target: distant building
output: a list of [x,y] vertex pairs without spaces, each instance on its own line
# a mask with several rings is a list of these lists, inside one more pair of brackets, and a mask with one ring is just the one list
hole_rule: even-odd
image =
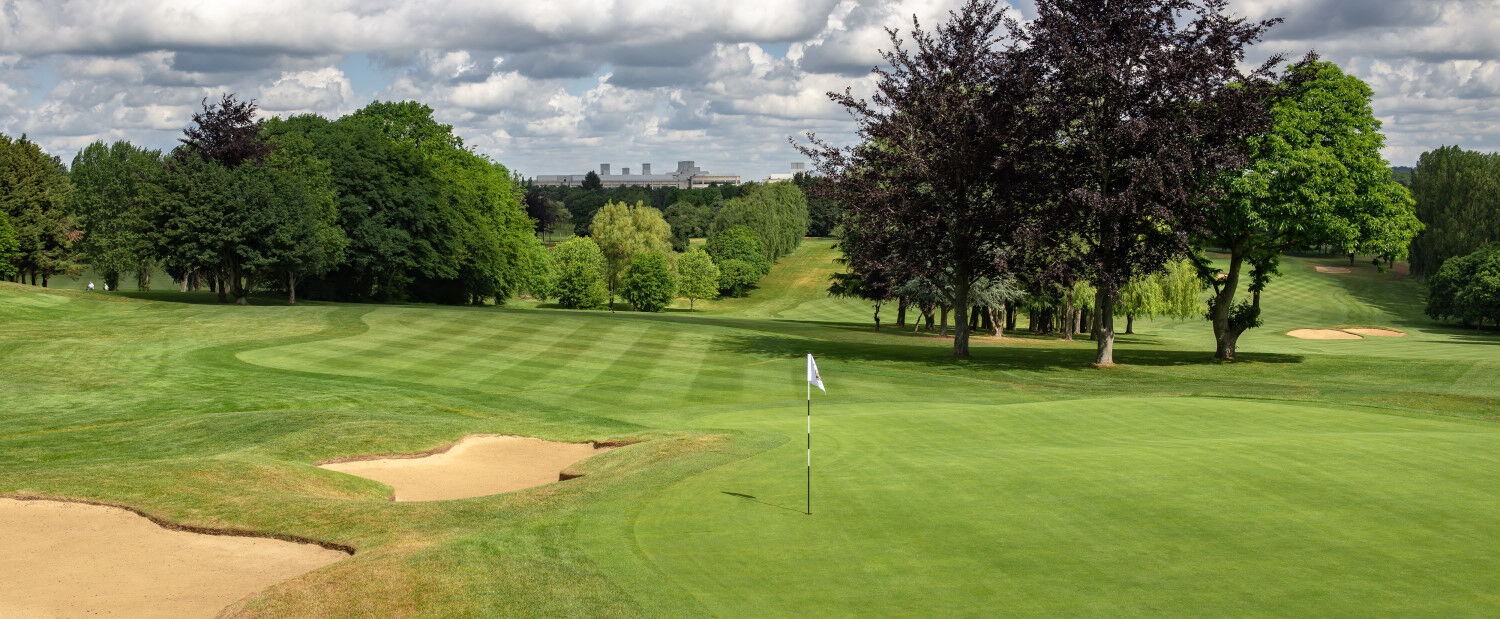
[[[710,173],[697,167],[694,161],[679,161],[675,172],[668,174],[651,174],[651,163],[643,163],[639,174],[631,174],[629,167],[621,167],[621,174],[611,174],[611,164],[605,163],[600,164],[598,175],[604,188],[634,186],[650,188],[667,187],[676,187],[682,189],[704,188],[711,185],[740,184],[739,175],[723,175]],[[566,175],[538,175],[532,180],[537,186],[581,186],[586,174],[568,174]]]
[[805,164],[801,162],[790,163],[789,172],[785,173],[773,173],[762,182],[765,183],[784,182],[793,180],[796,174],[801,173],[805,173]]

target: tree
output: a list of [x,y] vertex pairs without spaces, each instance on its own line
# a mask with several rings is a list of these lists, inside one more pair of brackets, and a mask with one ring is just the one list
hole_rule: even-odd
[[636,311],[653,312],[660,312],[668,306],[677,293],[677,281],[670,261],[663,252],[653,250],[635,255],[622,276],[621,295]]
[[1186,252],[1191,236],[1205,227],[1215,180],[1244,163],[1245,139],[1264,127],[1267,117],[1259,87],[1279,57],[1246,74],[1240,67],[1247,47],[1258,41],[1274,21],[1250,22],[1225,14],[1225,0],[1123,0],[1101,3],[1090,0],[1038,0],[1036,17],[1023,32],[1025,45],[1015,52],[1033,75],[1046,76],[1035,105],[1037,124],[1056,137],[1056,147],[1047,152],[1045,176],[1054,182],[1059,207],[1075,225],[1085,277],[1097,287],[1098,328],[1096,365],[1113,365],[1114,313],[1121,286],[1137,276],[1160,269],[1169,260]]
[[688,298],[690,302],[690,312],[693,308],[693,303],[696,298],[712,298],[718,295],[719,288],[720,270],[708,253],[700,248],[693,248],[676,260],[680,285],[679,294]]
[[596,308],[604,304],[606,293],[603,283],[605,260],[603,254],[594,240],[588,237],[574,237],[556,246],[552,255],[555,277],[553,292],[562,308],[587,309]]
[[68,175],[74,187],[74,209],[79,217],[83,236],[79,244],[85,260],[103,278],[109,289],[116,289],[122,274],[134,274],[140,290],[148,290],[150,274],[157,268],[157,242],[152,227],[156,205],[147,199],[146,186],[162,163],[161,151],[147,150],[121,140],[110,145],[97,141],[82,149],[74,158]]
[[[1215,289],[1208,310],[1216,338],[1215,359],[1233,360],[1239,335],[1260,322],[1260,294],[1276,271],[1280,254],[1288,249],[1331,245],[1345,252],[1370,251],[1393,258],[1406,247],[1421,225],[1415,218],[1413,202],[1407,190],[1392,180],[1379,152],[1384,140],[1370,106],[1372,92],[1360,79],[1343,73],[1337,66],[1311,55],[1289,67],[1269,95],[1273,123],[1249,139],[1249,161],[1240,169],[1222,176],[1223,189],[1206,238],[1212,245],[1229,250],[1229,266],[1222,277],[1204,261],[1203,278]],[[1245,262],[1251,264],[1250,302],[1234,302]]]
[[663,216],[671,228],[673,249],[677,251],[687,251],[691,238],[702,237],[707,235],[713,216],[712,209],[706,205],[685,200],[679,200],[670,206],[663,212]]
[[9,223],[8,217],[4,211],[0,211],[0,278],[9,278],[15,276],[18,271],[14,261],[19,252],[19,244],[16,238],[14,230]]
[[597,213],[590,224],[590,235],[603,253],[606,263],[605,274],[611,310],[620,282],[620,276],[635,255],[652,251],[664,253],[671,251],[670,229],[658,210],[638,202],[634,206],[616,202],[609,202]]
[[202,111],[193,115],[193,125],[184,129],[185,137],[179,139],[183,147],[176,151],[177,157],[197,156],[232,169],[246,162],[257,162],[271,151],[271,145],[261,138],[262,123],[256,119],[257,108],[254,101],[238,101],[233,93],[224,93],[218,103],[208,104],[206,98],[201,101]]
[[746,226],[760,239],[765,248],[768,261],[773,262],[794,251],[807,231],[807,202],[800,189],[791,183],[774,183],[746,190],[738,197],[728,200],[713,217],[710,234],[736,226]]
[[719,290],[723,295],[731,297],[744,297],[760,278],[756,267],[742,259],[730,258],[716,263],[720,272],[719,283]]
[[824,178],[798,171],[793,177],[792,183],[798,186],[807,198],[808,218],[807,236],[819,237],[832,235],[837,224],[841,210],[838,202],[828,195],[830,192],[825,188],[826,182]]
[[60,161],[42,151],[39,145],[23,136],[16,140],[0,133],[0,214],[7,216],[17,246],[12,261],[21,277],[29,276],[34,286],[39,279],[45,288],[51,276],[74,271],[78,268],[74,246],[82,234],[77,225],[77,218],[71,210],[73,188]]
[[1168,263],[1166,270],[1137,277],[1122,287],[1120,299],[1116,307],[1116,316],[1124,316],[1127,321],[1126,334],[1133,333],[1133,322],[1136,317],[1153,317],[1162,316],[1183,320],[1201,316],[1201,295],[1206,286],[1191,260],[1177,260]]
[[1428,316],[1440,320],[1451,318],[1459,319],[1466,325],[1482,326],[1487,319],[1500,329],[1500,243],[1483,246],[1470,254],[1447,259],[1428,282],[1429,290],[1428,301],[1425,311]]
[[581,184],[582,189],[589,191],[596,191],[602,189],[602,182],[598,174],[593,171],[589,171],[585,176]]
[[534,186],[525,194],[525,206],[527,215],[535,222],[535,230],[538,235],[544,235],[559,228],[571,227],[571,215],[562,202],[547,195]]
[[1445,146],[1422,154],[1415,171],[1411,173],[1410,188],[1415,201],[1416,216],[1426,226],[1410,245],[1410,270],[1413,275],[1425,278],[1434,275],[1447,259],[1468,254],[1488,243],[1500,242],[1500,153],[1482,153],[1464,150],[1456,146]]
[[753,277],[752,284],[767,274],[770,268],[770,262],[767,258],[764,246],[752,230],[744,226],[735,226],[712,233],[706,240],[705,249],[720,269],[724,270],[724,262],[728,260],[739,260],[749,267]]
[[1031,233],[1040,229],[1032,220],[1042,197],[1033,190],[1042,176],[1028,171],[1042,137],[1031,121],[1033,80],[1010,48],[1016,39],[1006,36],[1019,28],[996,1],[970,0],[934,31],[925,31],[914,22],[909,51],[895,30],[890,31],[891,49],[881,52],[891,69],[876,69],[876,93],[870,102],[857,99],[847,92],[828,95],[852,114],[864,143],[849,149],[838,149],[811,137],[802,152],[817,162],[831,188],[828,196],[844,206],[845,237],[841,244],[852,272],[902,273],[904,279],[924,278],[943,288],[944,306],[957,309],[953,356],[968,357],[970,294],[975,280],[1000,275]]
[[265,205],[271,218],[268,234],[258,241],[265,245],[270,269],[285,279],[289,303],[295,304],[297,284],[300,278],[322,275],[342,263],[348,239],[337,223],[336,197],[334,191],[330,164],[315,155],[311,140],[296,134],[285,134],[271,139],[274,149],[265,157],[265,171],[277,190],[277,195]]

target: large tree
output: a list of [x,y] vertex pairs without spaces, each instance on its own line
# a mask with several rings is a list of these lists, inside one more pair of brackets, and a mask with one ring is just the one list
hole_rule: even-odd
[[218,163],[227,168],[232,169],[246,162],[257,162],[271,151],[271,145],[261,137],[262,122],[257,118],[257,107],[254,101],[240,101],[231,93],[224,93],[218,103],[210,104],[206,98],[201,101],[202,110],[193,116],[193,125],[184,129],[184,137],[179,139],[183,146],[176,151],[177,157],[195,156]]
[[0,213],[8,217],[17,247],[12,260],[21,277],[29,276],[32,284],[47,285],[50,277],[77,270],[75,243],[82,235],[72,208],[73,189],[63,165],[57,158],[42,151],[39,145],[23,136],[16,140],[0,133]]
[[611,310],[621,282],[620,277],[635,255],[653,251],[665,254],[671,251],[670,228],[657,209],[638,203],[631,205],[612,202],[605,205],[593,218],[590,228],[590,235],[604,255],[606,282]]
[[[1223,176],[1224,189],[1209,224],[1208,242],[1229,252],[1228,269],[1204,268],[1205,279],[1215,288],[1208,313],[1216,338],[1215,359],[1234,359],[1238,337],[1246,330],[1260,324],[1260,294],[1276,271],[1280,253],[1293,248],[1332,246],[1349,253],[1361,251],[1397,258],[1420,228],[1409,192],[1393,180],[1379,152],[1384,140],[1370,105],[1372,92],[1362,81],[1311,55],[1287,68],[1280,80],[1267,94],[1273,120],[1267,129],[1249,138],[1249,164]],[[1246,262],[1251,265],[1250,301],[1234,302]]]
[[1434,275],[1446,260],[1455,256],[1463,256],[1488,243],[1500,242],[1500,153],[1483,153],[1465,150],[1455,146],[1444,146],[1421,155],[1416,170],[1411,173],[1411,191],[1415,200],[1417,217],[1426,226],[1410,245],[1410,268],[1412,274],[1425,278]]
[[1205,227],[1214,180],[1243,163],[1245,139],[1265,125],[1266,114],[1256,88],[1278,58],[1248,73],[1241,68],[1246,48],[1258,41],[1274,21],[1251,22],[1226,14],[1226,0],[1037,0],[1037,18],[1027,24],[1017,56],[1043,84],[1035,104],[1039,123],[1055,136],[1046,176],[1057,182],[1057,196],[1076,226],[1086,278],[1096,287],[1098,324],[1096,364],[1113,365],[1114,309],[1122,285],[1143,273],[1155,271],[1187,249],[1191,236]]
[[75,156],[68,172],[75,190],[74,202],[84,234],[81,243],[83,255],[92,269],[103,278],[109,289],[116,289],[122,275],[134,275],[139,289],[147,290],[151,273],[158,267],[158,239],[153,229],[157,204],[148,198],[147,184],[152,182],[163,163],[160,151],[140,148],[122,140],[108,145],[101,141],[96,141],[83,149]]
[[1006,33],[1017,28],[996,1],[971,0],[933,32],[914,22],[910,50],[895,30],[890,31],[891,49],[881,52],[890,68],[876,70],[876,92],[868,102],[847,92],[829,95],[853,115],[863,144],[842,150],[811,137],[812,145],[802,148],[828,178],[823,196],[844,205],[845,238],[842,245],[852,273],[902,273],[905,279],[923,277],[949,285],[957,318],[953,355],[968,357],[970,289],[978,279],[1000,275],[1027,232],[1035,229],[1030,218],[1038,203],[1027,180],[1040,178],[1026,171],[1038,140],[1028,114],[1032,82],[1010,50]]

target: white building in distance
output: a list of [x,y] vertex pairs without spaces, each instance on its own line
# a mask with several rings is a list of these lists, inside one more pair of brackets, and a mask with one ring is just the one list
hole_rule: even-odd
[[764,183],[785,182],[793,180],[796,174],[806,172],[804,163],[800,162],[794,162],[790,164],[789,172],[785,173],[774,173],[762,181]]
[[[639,174],[631,174],[631,168],[622,167],[619,174],[611,174],[611,163],[601,163],[598,173],[599,178],[604,188],[635,186],[648,188],[675,187],[682,189],[696,189],[715,185],[740,184],[739,175],[721,175],[708,172],[697,167],[694,161],[677,161],[677,170],[669,174],[652,174],[650,163],[642,163]],[[565,186],[576,187],[581,186],[586,174],[549,175],[538,175],[532,180],[537,186]]]

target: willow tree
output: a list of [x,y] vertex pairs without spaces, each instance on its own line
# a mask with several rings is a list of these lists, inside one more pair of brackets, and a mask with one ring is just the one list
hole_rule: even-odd
[[[1314,246],[1333,246],[1351,254],[1358,251],[1397,258],[1420,228],[1409,192],[1393,180],[1379,152],[1385,140],[1370,105],[1373,94],[1366,83],[1311,55],[1290,66],[1268,95],[1273,121],[1266,130],[1248,139],[1250,154],[1247,166],[1224,176],[1225,189],[1210,222],[1208,242],[1229,252],[1228,268],[1224,271],[1204,266],[1205,279],[1215,288],[1208,309],[1216,340],[1215,359],[1233,360],[1239,335],[1260,324],[1260,294],[1275,273],[1280,254],[1289,249]],[[1251,265],[1250,301],[1234,302],[1246,262]]]
[[658,210],[638,202],[634,205],[609,201],[594,217],[590,225],[590,237],[594,239],[604,256],[606,283],[611,311],[617,291],[621,283],[621,276],[635,255],[653,251],[665,254],[671,251],[671,237],[670,228]]
[[1001,275],[1020,238],[1033,228],[1027,219],[1037,203],[1028,193],[1028,164],[1035,158],[1027,146],[1037,143],[1027,112],[1029,83],[1008,54],[1017,25],[996,1],[970,0],[933,31],[924,30],[914,18],[909,48],[895,30],[888,31],[892,48],[881,52],[889,68],[875,70],[876,88],[871,100],[858,99],[849,92],[828,94],[854,117],[861,145],[839,149],[808,135],[811,144],[800,147],[829,179],[819,190],[846,208],[843,215],[846,237],[842,244],[851,272],[901,274],[900,279],[943,279],[957,311],[953,356],[969,357],[969,312],[973,284],[982,278]]
[[1048,151],[1046,176],[1057,182],[1058,207],[1069,214],[1078,233],[1084,277],[1095,285],[1098,326],[1096,365],[1113,364],[1115,306],[1122,286],[1139,275],[1161,269],[1169,260],[1186,252],[1193,234],[1205,228],[1217,177],[1244,164],[1246,138],[1265,126],[1267,115],[1255,85],[1267,78],[1278,57],[1247,73],[1241,67],[1246,51],[1275,21],[1249,22],[1226,14],[1225,0],[1036,0],[1037,17],[1019,35],[1026,43],[1014,53],[1042,85],[1034,104],[1038,121],[1054,138],[1056,147]]

